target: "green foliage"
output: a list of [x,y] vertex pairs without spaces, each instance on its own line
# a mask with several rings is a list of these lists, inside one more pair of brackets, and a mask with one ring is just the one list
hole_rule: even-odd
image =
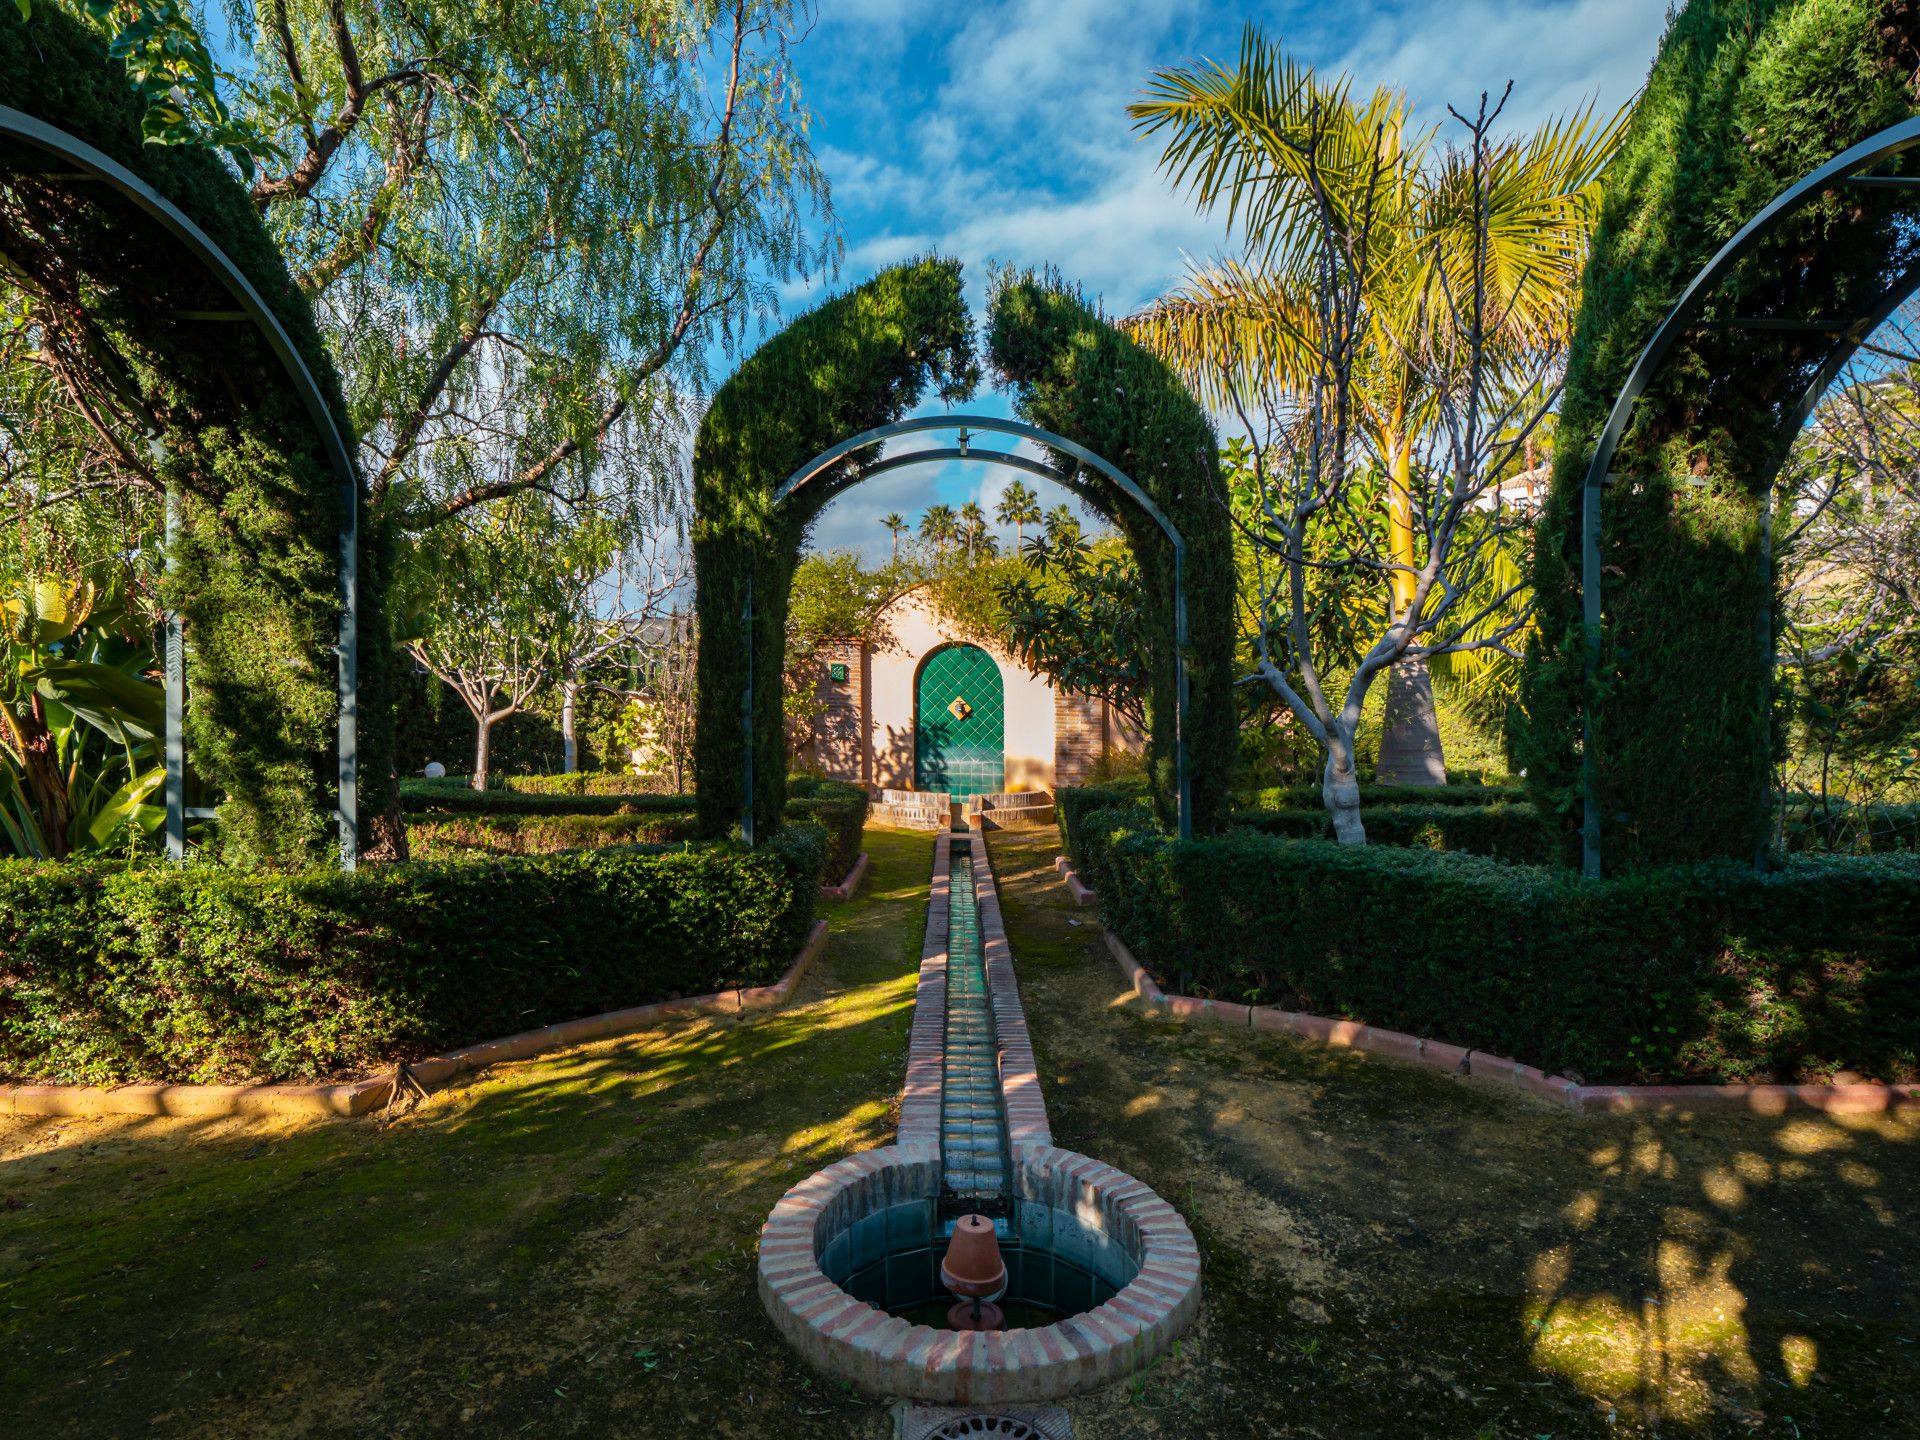
[[8,957],[8,984],[0,1001],[0,1075],[63,1082],[302,1080],[341,1075],[589,1014],[776,979],[812,924],[821,851],[817,834],[800,833],[752,854],[725,845],[663,853],[617,849],[487,862],[376,867],[355,873],[251,874],[207,868],[117,871],[97,866],[0,865],[0,948]]
[[1091,547],[1052,544],[1045,536],[1031,541],[1026,573],[1014,573],[998,585],[1005,644],[1024,664],[1069,690],[1101,697],[1137,724],[1144,724],[1147,698],[1148,608],[1141,604],[1142,580],[1138,561],[1119,541],[1103,542]]
[[[75,375],[109,428],[124,436],[150,436],[161,456],[155,478],[180,496],[182,525],[163,593],[189,632],[187,737],[192,766],[223,799],[217,831],[219,853],[237,864],[296,864],[321,858],[330,849],[334,778],[335,673],[330,653],[337,637],[339,490],[310,418],[264,338],[251,325],[180,321],[181,312],[230,313],[234,301],[179,245],[107,190],[26,168],[9,170],[3,191],[7,247],[27,323],[45,337],[57,328]],[[280,322],[350,439],[337,381],[310,312],[240,186],[213,153],[201,147],[145,145],[143,106],[103,47],[72,17],[42,4],[24,21],[14,7],[0,7],[0,103],[43,117],[127,166],[192,219],[244,274]],[[359,707],[363,816],[384,810],[390,746],[383,597],[388,550],[379,524],[362,525]]]
[[[1473,854],[1532,864],[1556,864],[1560,858],[1559,842],[1540,822],[1537,810],[1529,803],[1368,804],[1364,788],[1360,816],[1371,845],[1394,845]],[[1254,809],[1234,812],[1233,823],[1265,834],[1295,839],[1333,839],[1332,821],[1322,805],[1311,808]]]
[[692,797],[651,793],[593,792],[559,793],[541,790],[525,793],[504,787],[475,792],[462,780],[451,778],[442,781],[402,780],[400,788],[401,801],[407,813],[478,815],[625,815],[674,813],[693,807]]
[[[1022,418],[1088,448],[1135,481],[1170,519],[1185,541],[1184,585],[1189,623],[1187,655],[1191,688],[1187,747],[1196,833],[1217,829],[1224,822],[1228,787],[1237,758],[1237,708],[1233,699],[1235,579],[1231,530],[1222,505],[1217,445],[1208,416],[1165,363],[1115,329],[1095,307],[1048,275],[1002,273],[995,281],[987,344],[995,371],[1014,391]],[[1064,457],[1056,457],[1063,481],[1123,530],[1137,558],[1142,588],[1150,767],[1158,810],[1170,818],[1174,793],[1176,687],[1173,550],[1159,529],[1138,507]]]
[[693,838],[694,810],[690,797],[679,810],[617,814],[539,813],[462,813],[408,816],[408,840],[412,859],[425,861],[486,856],[549,854],[567,850],[598,849],[613,846],[674,844]]
[[[788,603],[800,540],[818,510],[880,456],[872,449],[814,482],[775,511],[773,493],[798,466],[842,440],[903,417],[930,384],[949,402],[971,395],[978,375],[958,262],[929,257],[884,271],[862,285],[797,318],[748,358],[715,395],[700,425],[694,453],[694,547],[700,636],[695,781],[704,833],[722,835],[737,822],[745,805],[742,700],[751,684],[755,815],[780,814],[786,771],[782,676]],[[751,592],[753,670],[750,676],[740,638]]]
[[1920,239],[1895,198],[1834,189],[1774,232],[1676,347],[1641,400],[1611,468],[1631,482],[1607,487],[1602,542],[1604,613],[1596,681],[1587,687],[1580,587],[1580,519],[1583,480],[1598,432],[1635,359],[1677,295],[1730,235],[1788,186],[1856,141],[1914,113],[1910,83],[1920,31],[1910,13],[1883,0],[1695,0],[1675,15],[1608,181],[1569,362],[1551,492],[1541,518],[1534,570],[1540,629],[1530,653],[1516,753],[1543,812],[1578,830],[1582,719],[1591,720],[1605,855],[1610,868],[1755,854],[1766,836],[1771,762],[1769,655],[1755,631],[1773,605],[1771,574],[1761,565],[1762,508],[1792,436],[1782,431],[1825,348],[1774,342],[1719,324],[1737,315],[1850,316],[1864,313],[1888,275],[1902,273],[1920,253]]
[[1142,808],[1091,809],[1082,803],[1071,822],[1076,868],[1101,896],[1103,918],[1151,971],[1178,990],[1349,1018],[1503,1055],[1591,1082],[1822,1080],[1845,1068],[1890,1081],[1920,1078],[1920,859],[1797,859],[1773,876],[1727,862],[1657,869],[1595,884],[1558,870],[1395,846],[1343,847],[1329,842],[1278,839],[1243,829],[1189,843],[1168,840]]
[[[1358,788],[1362,806],[1492,806],[1522,800],[1526,792],[1519,787],[1456,779],[1443,786],[1412,786],[1362,783]],[[1301,784],[1236,792],[1236,808],[1269,810],[1318,807],[1320,800],[1319,784]]]
[[[863,786],[835,781],[815,781],[804,786],[790,781],[790,794],[785,811],[785,820],[790,825],[812,824],[821,828],[826,838],[824,883],[837,884],[850,872],[861,851],[869,806],[869,795]],[[804,788],[807,793],[793,793]]]

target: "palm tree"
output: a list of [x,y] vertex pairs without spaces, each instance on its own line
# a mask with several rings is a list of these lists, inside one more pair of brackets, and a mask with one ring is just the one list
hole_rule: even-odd
[[944,560],[947,544],[959,537],[954,512],[950,506],[936,505],[928,508],[920,521],[919,532],[922,539],[930,541],[935,545],[937,558]]
[[1024,545],[1024,525],[1041,523],[1042,515],[1037,494],[1022,481],[1015,480],[1004,491],[995,511],[995,518],[1000,524],[1013,526],[1016,531],[1016,550]]
[[[1176,185],[1188,185],[1203,212],[1225,204],[1229,233],[1238,233],[1246,258],[1196,267],[1177,291],[1125,322],[1133,336],[1168,360],[1202,399],[1223,409],[1248,406],[1261,394],[1304,394],[1320,357],[1313,268],[1323,200],[1338,244],[1364,241],[1371,262],[1363,292],[1357,418],[1386,472],[1390,604],[1397,617],[1411,601],[1419,565],[1411,502],[1413,456],[1422,432],[1434,423],[1434,395],[1408,357],[1422,345],[1456,308],[1436,301],[1469,285],[1484,193],[1490,314],[1501,317],[1493,351],[1512,358],[1564,341],[1572,322],[1588,240],[1597,219],[1601,178],[1620,141],[1628,111],[1596,124],[1592,109],[1548,122],[1530,136],[1495,143],[1483,183],[1470,154],[1434,145],[1435,130],[1417,130],[1406,98],[1380,89],[1361,103],[1346,76],[1323,80],[1248,25],[1235,70],[1212,64],[1158,72],[1131,113],[1141,133],[1165,136],[1161,165]],[[1441,755],[1427,668],[1416,658],[1390,696],[1382,753]]]
[[982,508],[977,502],[969,501],[959,509],[956,517],[963,547],[970,556],[977,556],[986,528],[986,517]]
[[1046,512],[1044,516],[1045,535],[1049,543],[1056,545],[1079,540],[1082,534],[1082,526],[1067,504],[1061,503]]
[[894,512],[882,517],[880,522],[890,533],[891,545],[890,564],[897,564],[900,536],[909,528],[908,524],[900,514]]

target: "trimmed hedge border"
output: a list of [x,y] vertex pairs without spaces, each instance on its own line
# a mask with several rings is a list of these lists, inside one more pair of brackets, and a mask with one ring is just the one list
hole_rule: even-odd
[[203,867],[115,870],[105,865],[0,865],[0,1072],[16,1083],[233,1082],[322,1079],[457,1046],[473,1039],[678,996],[766,984],[776,978],[811,930],[823,868],[824,838],[816,826],[791,827],[758,852],[720,843],[670,852],[629,847],[490,861],[377,867],[353,873],[240,873]]
[[693,838],[693,811],[682,812],[644,812],[630,815],[482,813],[418,814],[407,816],[408,842],[413,859],[422,861],[545,854],[613,846],[667,846]]
[[[1113,931],[1103,928],[1103,940],[1135,996],[1173,1019],[1205,1021],[1285,1033],[1338,1048],[1351,1048],[1454,1074],[1493,1079],[1578,1112],[1641,1113],[1687,1112],[1704,1109],[1774,1115],[1796,1106],[1832,1113],[1878,1113],[1920,1104],[1920,1084],[1863,1083],[1808,1085],[1757,1083],[1654,1085],[1585,1085],[1491,1053],[1353,1021],[1165,992]],[[1059,856],[1055,867],[1078,905],[1097,905],[1098,897],[1078,880],[1067,856]]]
[[134,1114],[205,1117],[262,1113],[360,1116],[389,1101],[409,1079],[425,1087],[505,1061],[528,1059],[598,1039],[614,1038],[641,1031],[668,1019],[703,1013],[731,1014],[781,1007],[822,951],[827,935],[826,920],[815,920],[807,940],[777,983],[668,1000],[547,1026],[394,1068],[394,1074],[334,1085],[132,1085],[112,1087],[73,1085],[22,1085],[0,1088],[0,1115],[79,1115]]

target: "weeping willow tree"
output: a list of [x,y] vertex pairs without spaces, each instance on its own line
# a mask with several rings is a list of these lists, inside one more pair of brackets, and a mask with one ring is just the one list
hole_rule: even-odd
[[[1130,332],[1170,361],[1198,394],[1257,434],[1272,413],[1298,414],[1322,373],[1332,326],[1350,327],[1353,415],[1358,434],[1380,471],[1384,553],[1366,564],[1386,593],[1375,633],[1406,617],[1434,546],[1435,516],[1416,509],[1416,468],[1430,460],[1447,380],[1425,358],[1448,346],[1464,354],[1464,337],[1434,334],[1469,312],[1488,324],[1479,349],[1496,384],[1533,373],[1566,343],[1602,175],[1622,132],[1624,112],[1602,122],[1589,110],[1548,122],[1529,135],[1498,137],[1481,152],[1440,142],[1436,127],[1422,127],[1404,96],[1381,89],[1360,96],[1351,77],[1319,75],[1248,26],[1236,67],[1207,64],[1161,71],[1131,112],[1141,133],[1162,141],[1162,170],[1207,213],[1221,213],[1242,254],[1196,268],[1176,291],[1126,322]],[[1426,660],[1415,653],[1390,666],[1381,778],[1443,783],[1445,771]],[[1514,672],[1485,658],[1511,650],[1510,606],[1473,627],[1484,646],[1438,656],[1448,675],[1480,681],[1511,679]],[[1320,306],[1320,246],[1325,238],[1366,260],[1353,316],[1329,319]],[[1508,593],[1525,560],[1510,549],[1488,559],[1488,596]],[[1477,283],[1488,290],[1484,307],[1464,304]]]

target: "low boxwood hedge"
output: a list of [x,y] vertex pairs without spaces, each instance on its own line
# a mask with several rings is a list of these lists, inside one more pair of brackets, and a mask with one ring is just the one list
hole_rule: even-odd
[[505,774],[498,778],[499,788],[511,793],[542,795],[649,795],[670,793],[662,779],[623,772],[576,772],[544,775]]
[[691,812],[696,804],[691,795],[628,793],[589,794],[531,793],[495,788],[477,792],[461,782],[411,779],[401,781],[402,808],[410,814],[519,815],[628,815]]
[[453,859],[478,855],[550,854],[573,849],[592,849],[615,845],[669,845],[693,839],[695,814],[690,808],[680,812],[655,812],[625,815],[568,814],[429,814],[408,816],[407,827],[410,852],[415,860]]
[[568,1019],[668,998],[773,981],[784,971],[811,926],[825,853],[814,827],[795,827],[758,852],[721,844],[665,851],[619,848],[503,860],[369,867],[354,873],[246,873],[204,867],[117,869],[102,865],[0,862],[0,1075],[15,1081],[70,1082],[304,1080],[338,1076]]
[[[1522,787],[1477,783],[1453,783],[1431,786],[1421,786],[1362,783],[1359,790],[1362,807],[1410,805],[1424,807],[1452,805],[1475,806],[1524,801],[1528,798]],[[1295,810],[1325,808],[1320,785],[1292,785],[1241,791],[1235,795],[1235,810]]]
[[[502,788],[477,792],[459,782],[408,780],[401,785],[411,839],[422,859],[466,853],[543,853],[561,849],[633,842],[670,843],[692,835],[693,797],[679,795],[526,793]],[[849,872],[860,854],[870,797],[861,785],[797,775],[790,780],[785,823],[818,825],[826,834],[826,883],[837,883]]]
[[[1475,805],[1448,803],[1428,805],[1363,805],[1360,816],[1369,844],[1408,846],[1483,855],[1534,864],[1556,864],[1561,842],[1541,825],[1534,805],[1522,802]],[[1303,839],[1332,839],[1332,824],[1324,808],[1239,811],[1230,816],[1232,823],[1280,837]]]
[[1082,810],[1071,825],[1075,866],[1099,894],[1105,921],[1151,971],[1176,990],[1349,1018],[1497,1053],[1592,1082],[1820,1080],[1846,1069],[1889,1082],[1920,1079],[1920,861],[1910,856],[1796,858],[1773,876],[1731,863],[1651,871],[1591,884],[1564,870],[1405,847],[1280,839],[1241,826],[1221,837],[1181,843],[1162,834],[1141,807]]

